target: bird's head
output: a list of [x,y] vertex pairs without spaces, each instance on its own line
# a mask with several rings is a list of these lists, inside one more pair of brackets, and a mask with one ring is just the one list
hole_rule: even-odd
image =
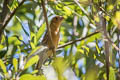
[[58,27],[59,27],[64,19],[64,17],[60,16],[56,16],[54,17],[53,17],[51,21],[51,25]]

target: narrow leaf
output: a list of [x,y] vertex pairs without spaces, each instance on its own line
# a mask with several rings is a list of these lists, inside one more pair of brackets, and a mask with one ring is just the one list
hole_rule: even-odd
[[15,58],[13,58],[13,64],[15,71],[16,72],[17,72],[18,66],[18,60]]
[[0,58],[0,66],[4,73],[7,73],[6,67],[2,60]]
[[35,56],[33,56],[25,65],[24,69],[26,69],[34,64],[39,60],[39,56],[37,55]]

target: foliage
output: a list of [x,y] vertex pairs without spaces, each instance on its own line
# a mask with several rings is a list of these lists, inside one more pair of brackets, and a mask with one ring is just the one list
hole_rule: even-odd
[[[65,19],[62,25],[60,30],[61,38],[59,45],[61,45],[65,44],[70,41],[79,39],[84,37],[96,31],[101,29],[103,23],[101,17],[102,16],[104,17],[106,21],[107,31],[107,35],[109,35],[108,39],[112,40],[109,45],[109,56],[110,60],[109,75],[109,80],[120,80],[119,76],[120,76],[119,72],[120,66],[119,62],[120,52],[116,49],[115,45],[119,47],[120,25],[120,1],[118,0],[63,0],[45,0],[47,1],[46,6],[48,18],[49,22],[54,15],[60,15],[64,16]],[[39,59],[39,57],[38,56],[34,56],[30,58],[31,59],[27,61],[27,57],[34,52],[40,43],[42,37],[43,37],[46,27],[46,26],[41,5],[41,1],[39,0],[26,0],[23,5],[19,7],[13,18],[11,19],[9,23],[5,29],[4,35],[2,35],[2,38],[0,46],[0,79],[7,80],[13,79],[28,80],[46,80],[46,76],[44,74],[42,75],[34,75],[39,71],[34,69],[35,63],[37,63]],[[102,32],[98,33],[93,35],[88,38],[86,38],[73,44],[68,45],[62,48],[55,53],[58,55],[62,55],[62,59],[61,57],[57,57],[51,61],[46,61],[50,64],[45,65],[47,66],[52,64],[53,68],[54,68],[59,79],[60,80],[66,80],[66,79],[63,75],[64,71],[70,66],[75,73],[75,77],[79,80],[107,80],[106,73],[106,65],[105,60],[106,56],[104,44],[105,43],[104,36]],[[10,0],[10,3],[7,5],[9,9],[9,13],[18,7],[18,3],[19,4],[21,0]],[[4,0],[0,0],[0,12],[2,12]]]

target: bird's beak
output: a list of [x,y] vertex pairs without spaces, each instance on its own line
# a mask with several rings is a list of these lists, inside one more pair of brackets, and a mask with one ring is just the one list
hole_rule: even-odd
[[61,16],[60,15],[60,20],[63,20],[65,18]]

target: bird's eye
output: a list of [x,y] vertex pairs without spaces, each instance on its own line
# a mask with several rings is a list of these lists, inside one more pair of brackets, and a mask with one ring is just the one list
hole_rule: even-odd
[[57,16],[55,19],[58,20]]

